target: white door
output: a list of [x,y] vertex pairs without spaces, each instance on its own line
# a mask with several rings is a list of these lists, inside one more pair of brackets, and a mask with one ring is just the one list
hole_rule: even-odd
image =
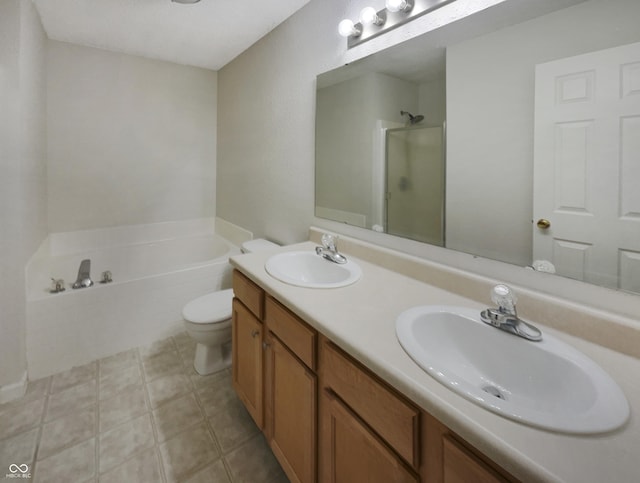
[[[640,292],[640,42],[551,62],[536,66],[535,94],[533,258],[552,261],[560,275],[610,287]],[[543,225],[539,220],[549,220],[550,226],[545,229]]]

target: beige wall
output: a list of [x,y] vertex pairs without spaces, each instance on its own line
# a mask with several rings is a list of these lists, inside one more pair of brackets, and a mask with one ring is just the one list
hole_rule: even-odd
[[48,134],[48,211],[50,231],[54,232],[210,217],[215,215],[217,72],[59,42],[50,41],[48,51],[47,104]]
[[45,76],[45,36],[38,17],[30,0],[2,0],[0,4],[0,400],[14,389],[20,391],[20,382],[26,372],[25,335],[25,292],[24,267],[29,257],[47,235],[46,206],[46,173]]

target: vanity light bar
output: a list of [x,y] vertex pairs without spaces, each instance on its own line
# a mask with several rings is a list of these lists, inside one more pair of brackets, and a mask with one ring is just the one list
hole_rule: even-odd
[[386,0],[386,8],[377,12],[371,7],[367,7],[361,12],[359,22],[354,24],[351,20],[347,19],[341,21],[339,27],[339,34],[347,38],[347,48],[351,48],[390,30],[454,1],[456,0]]

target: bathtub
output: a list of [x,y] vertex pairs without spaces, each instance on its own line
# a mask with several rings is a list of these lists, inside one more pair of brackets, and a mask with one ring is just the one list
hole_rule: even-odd
[[[33,380],[161,339],[184,330],[181,314],[182,307],[189,301],[208,292],[231,287],[231,268],[228,258],[240,252],[239,248],[212,230],[213,223],[206,221],[144,225],[50,235],[27,265],[26,343],[29,378]],[[91,275],[94,285],[88,288],[72,289],[82,259],[91,259]],[[66,291],[58,293],[51,293],[51,278],[64,279]],[[111,271],[113,282],[105,284],[98,283],[104,271]]]

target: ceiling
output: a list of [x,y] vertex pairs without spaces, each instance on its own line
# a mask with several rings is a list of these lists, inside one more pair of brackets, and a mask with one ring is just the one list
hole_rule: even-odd
[[210,69],[218,70],[237,56],[306,4],[309,0],[204,0],[190,6],[174,3],[170,0],[33,0],[41,18],[45,30],[49,39]]

